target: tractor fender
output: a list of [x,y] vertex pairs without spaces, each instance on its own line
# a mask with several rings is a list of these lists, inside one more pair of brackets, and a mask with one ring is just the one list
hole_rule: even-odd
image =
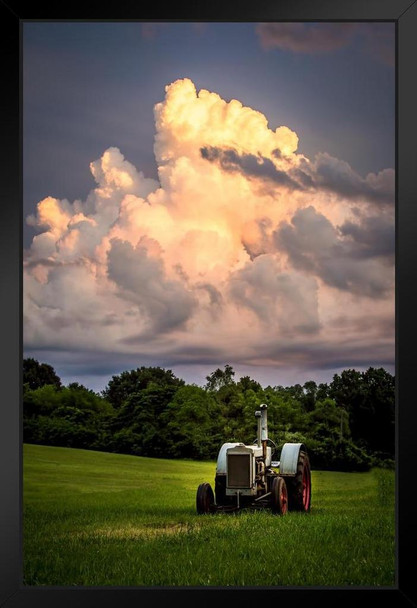
[[234,447],[244,445],[241,443],[224,443],[221,447],[217,459],[216,474],[226,474],[227,467],[226,460],[226,455],[227,449]]
[[300,451],[303,449],[305,452],[305,446],[301,443],[285,443],[283,446],[280,457],[280,475],[286,475],[291,476],[296,475],[297,471],[297,467]]

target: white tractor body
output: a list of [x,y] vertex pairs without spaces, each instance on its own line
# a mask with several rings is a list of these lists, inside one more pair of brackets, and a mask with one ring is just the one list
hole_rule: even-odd
[[[269,505],[275,513],[286,513],[289,507],[298,510],[308,511],[310,507],[311,487],[309,461],[304,445],[300,443],[285,443],[282,449],[280,461],[272,461],[276,444],[268,438],[267,413],[267,404],[261,404],[260,410],[255,412],[258,424],[257,441],[251,445],[238,442],[227,442],[222,445],[218,454],[215,479],[215,493],[207,482],[200,484],[197,493],[197,513],[206,513],[218,510],[235,510],[245,506],[264,508]],[[273,443],[274,450],[266,444]]]

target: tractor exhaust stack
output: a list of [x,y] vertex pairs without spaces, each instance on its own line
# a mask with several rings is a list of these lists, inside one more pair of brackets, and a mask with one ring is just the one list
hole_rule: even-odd
[[255,412],[255,416],[257,419],[257,446],[260,447],[261,447],[261,429],[262,425],[261,414],[260,410]]
[[267,404],[260,404],[260,411],[256,411],[255,414],[258,420],[258,426],[257,445],[263,449],[263,456],[264,460],[266,459],[267,449],[268,434],[267,421]]
[[267,406],[266,404],[262,404],[260,405],[261,415],[261,441],[267,441],[268,439],[267,417]]
[[263,457],[264,461],[266,460],[267,452],[268,429],[267,426],[267,405],[262,403],[260,407],[261,413],[261,440],[263,453]]

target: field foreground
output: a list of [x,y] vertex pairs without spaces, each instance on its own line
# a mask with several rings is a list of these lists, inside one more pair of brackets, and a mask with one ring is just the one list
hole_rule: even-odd
[[248,511],[198,516],[195,509],[195,493],[200,482],[207,481],[214,485],[215,463],[153,459],[66,448],[24,445],[23,532],[24,584],[56,586],[263,586],[367,586],[393,587],[395,583],[395,543],[394,472],[376,470],[366,473],[312,472],[312,507],[310,514],[290,513],[281,518],[266,511]]

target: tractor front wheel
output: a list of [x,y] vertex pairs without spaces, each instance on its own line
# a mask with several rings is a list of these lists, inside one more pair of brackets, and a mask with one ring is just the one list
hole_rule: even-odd
[[197,491],[196,502],[197,514],[205,514],[210,513],[214,511],[214,494],[211,485],[206,482],[201,484],[200,484]]
[[288,488],[289,508],[291,510],[306,512],[310,511],[311,499],[311,473],[309,459],[307,453],[303,451],[300,451],[297,464],[297,472],[294,478],[289,478],[287,481]]
[[284,515],[288,509],[288,494],[286,485],[285,480],[281,477],[275,477],[272,482],[271,491],[271,506],[272,512],[280,515]]

